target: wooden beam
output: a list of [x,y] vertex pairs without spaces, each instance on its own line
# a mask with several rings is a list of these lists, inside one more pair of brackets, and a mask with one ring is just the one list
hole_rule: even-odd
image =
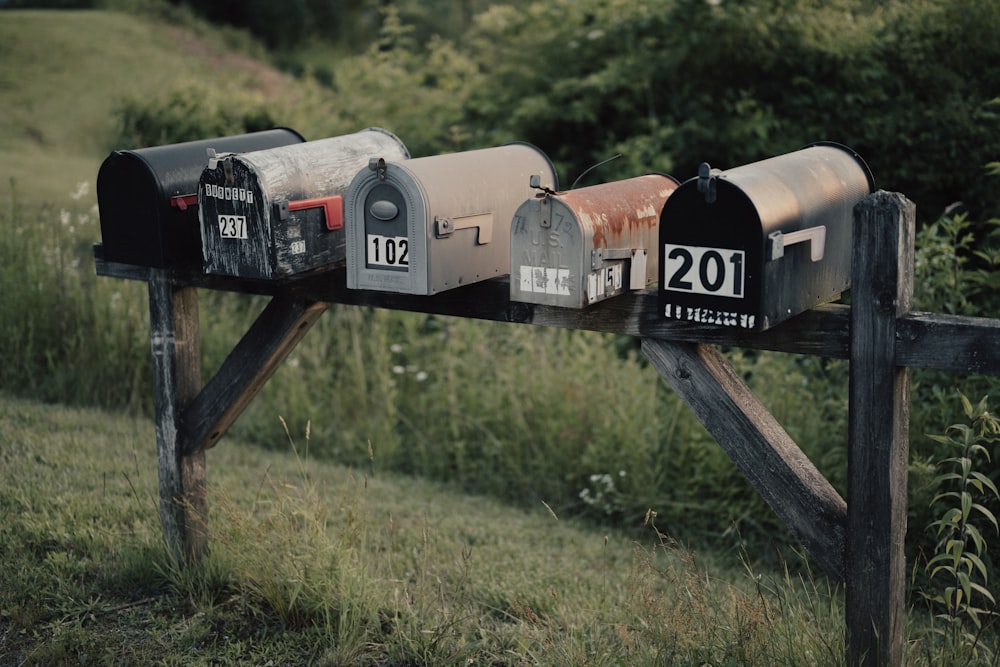
[[282,293],[272,299],[203,389],[182,414],[178,438],[185,456],[214,446],[274,373],[283,361],[328,307],[328,303],[312,301]]
[[642,350],[653,366],[688,405],[745,476],[829,576],[838,581],[844,581],[844,554],[847,505],[844,501],[714,347],[700,344],[643,339]]
[[[208,289],[273,296],[290,293],[307,300],[536,325],[669,340],[708,343],[717,345],[846,359],[850,356],[850,307],[838,304],[822,304],[762,333],[659,318],[656,291],[637,291],[578,310],[511,302],[507,277],[469,285],[432,296],[416,296],[347,289],[344,270],[321,273],[287,282],[252,280],[207,275],[188,270],[171,273],[174,283]],[[1000,376],[1000,320],[914,312],[901,315],[897,327],[896,365]],[[147,281],[149,269],[97,260],[97,275]]]
[[148,284],[157,453],[159,477],[160,516],[168,559],[175,564],[198,560],[207,553],[207,499],[205,458],[203,452],[187,456],[181,451],[178,435],[179,414],[194,397],[201,387],[200,343],[197,292],[193,287],[175,287],[166,271],[150,270]]
[[896,364],[897,321],[912,305],[915,206],[902,195],[880,191],[870,196],[855,208],[852,278],[851,345],[849,395],[848,494],[846,570],[847,664],[895,667],[903,663],[906,571],[903,545],[906,533],[909,401],[909,370]]

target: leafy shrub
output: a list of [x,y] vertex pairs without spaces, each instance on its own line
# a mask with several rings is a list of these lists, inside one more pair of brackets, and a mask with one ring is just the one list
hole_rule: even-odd
[[118,107],[119,127],[115,145],[119,147],[139,148],[271,129],[279,124],[272,114],[271,108],[262,96],[229,90],[222,90],[204,82],[184,80],[154,98],[129,97],[122,100]]

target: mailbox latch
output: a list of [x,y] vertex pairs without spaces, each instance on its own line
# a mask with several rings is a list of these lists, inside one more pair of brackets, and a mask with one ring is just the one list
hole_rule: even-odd
[[777,231],[768,235],[768,261],[778,260],[784,256],[785,247],[799,243],[808,242],[810,246],[810,258],[813,263],[823,260],[825,250],[826,228],[825,224],[814,227],[787,233]]

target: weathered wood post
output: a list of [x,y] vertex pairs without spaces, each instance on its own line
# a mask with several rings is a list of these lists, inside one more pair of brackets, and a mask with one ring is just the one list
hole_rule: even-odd
[[197,294],[195,287],[178,287],[171,282],[168,270],[151,269],[148,283],[154,387],[155,421],[158,460],[160,511],[164,543],[169,561],[175,565],[196,561],[206,554],[208,545],[206,471],[204,450],[184,455],[179,437],[179,417],[201,388],[200,338]]
[[847,665],[896,666],[903,664],[906,567],[903,547],[906,532],[909,398],[909,369],[896,365],[897,318],[907,313],[912,306],[915,206],[901,194],[878,191],[859,203],[854,210],[854,243],[852,272],[850,365],[846,577]]

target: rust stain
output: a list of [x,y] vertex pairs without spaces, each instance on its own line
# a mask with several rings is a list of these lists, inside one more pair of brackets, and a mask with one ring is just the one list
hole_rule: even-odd
[[661,211],[667,198],[677,187],[677,182],[667,176],[652,174],[616,182],[602,184],[556,194],[565,205],[575,212],[580,222],[589,226],[593,231],[593,249],[617,247],[645,230],[657,230]]

